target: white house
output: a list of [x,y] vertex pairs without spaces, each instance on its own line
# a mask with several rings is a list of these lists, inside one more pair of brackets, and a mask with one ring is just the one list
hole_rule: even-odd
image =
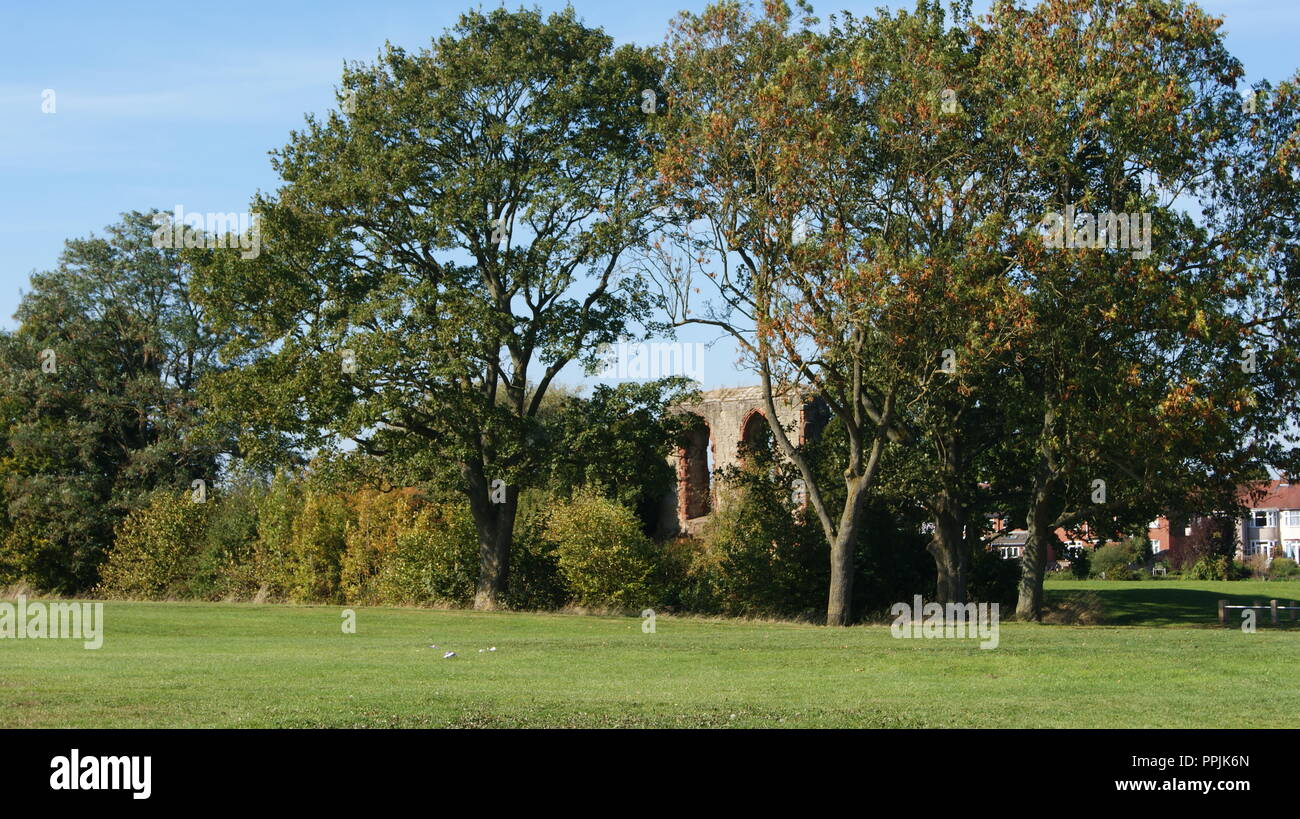
[[1241,502],[1247,511],[1238,528],[1238,559],[1244,559],[1261,553],[1270,560],[1276,557],[1287,557],[1293,559],[1300,557],[1300,484],[1295,484],[1286,478],[1242,490]]

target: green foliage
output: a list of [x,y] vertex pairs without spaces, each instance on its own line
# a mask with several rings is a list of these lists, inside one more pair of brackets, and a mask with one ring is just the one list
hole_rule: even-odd
[[208,515],[204,535],[188,586],[189,596],[205,599],[221,599],[248,596],[257,589],[248,590],[247,569],[253,558],[258,523],[257,500],[266,488],[256,480],[244,479],[224,487],[208,500]]
[[1270,566],[1269,575],[1270,579],[1292,579],[1300,577],[1300,565],[1295,560],[1288,558],[1280,557],[1274,559]]
[[998,552],[980,548],[971,558],[967,586],[967,599],[971,602],[997,602],[1008,615],[1009,609],[1015,605],[1018,594],[1018,586],[1021,569],[1019,560],[1004,560]]
[[1132,579],[1132,572],[1127,569],[1129,565],[1138,561],[1139,557],[1135,552],[1135,542],[1133,538],[1119,543],[1109,543],[1097,548],[1092,556],[1091,565],[1092,576],[1109,580],[1122,579]]
[[549,514],[544,537],[554,545],[559,568],[573,603],[583,606],[635,609],[653,604],[651,582],[654,570],[654,546],[645,535],[633,511],[622,505],[589,492],[581,492],[570,500],[559,503]]
[[276,474],[267,490],[257,501],[257,534],[252,562],[247,575],[246,590],[283,598],[292,586],[292,541],[295,522],[304,505],[304,490],[301,480],[286,471]]
[[393,551],[380,572],[378,583],[382,599],[389,604],[450,604],[460,606],[468,605],[473,599],[478,575],[479,553],[477,531],[467,505],[445,503],[424,507],[416,516],[413,527],[398,535]]
[[546,538],[548,511],[554,504],[554,496],[548,492],[528,491],[521,495],[519,516],[515,526],[515,535],[512,545],[508,601],[511,609],[542,610],[560,608],[568,601],[568,593],[560,569],[557,545]]
[[674,488],[675,476],[667,461],[687,416],[669,412],[669,407],[693,394],[691,383],[679,377],[644,383],[626,383],[613,386],[598,384],[588,399],[575,394],[559,395],[551,406],[544,409],[542,418],[550,449],[554,452],[547,490],[567,496],[585,487],[636,510],[648,532],[655,524],[662,498]]
[[55,270],[35,273],[17,311],[18,330],[0,335],[0,487],[4,495],[4,511],[17,535],[6,538],[0,574],[19,574],[41,589],[70,593],[93,587],[117,526],[130,511],[146,506],[154,490],[178,491],[199,478],[216,483],[216,454],[226,447],[227,432],[219,429],[199,434],[202,411],[196,400],[198,382],[218,369],[216,351],[222,340],[189,298],[190,269],[173,250],[153,248],[151,214],[131,212],[106,229],[106,236],[68,240]]
[[119,528],[113,550],[103,568],[100,589],[105,595],[151,599],[183,595],[187,592],[195,561],[204,539],[208,505],[194,502],[188,493],[160,493],[146,506],[128,515]]
[[384,492],[363,488],[352,493],[349,498],[351,513],[345,534],[346,550],[340,566],[340,587],[344,600],[351,604],[375,605],[382,602],[378,581],[384,566],[396,552],[401,537],[417,525],[420,504],[418,492]]
[[286,594],[290,600],[304,601],[340,602],[339,588],[341,567],[346,547],[346,534],[350,516],[345,498],[339,494],[308,491],[298,516],[294,521],[289,544],[289,561]]
[[1237,564],[1229,556],[1219,554],[1202,557],[1184,573],[1187,578],[1193,580],[1217,580],[1222,581],[1237,580],[1248,574],[1248,570]]
[[[374,65],[348,65],[341,83],[353,106],[307,122],[272,159],[285,184],[250,207],[262,216],[262,253],[254,260],[210,249],[194,252],[202,303],[234,337],[226,352],[250,362],[207,385],[204,393],[220,419],[240,424],[249,454],[260,459],[287,436],[307,449],[351,437],[366,452],[383,452],[389,481],[457,487],[475,505],[484,541],[506,549],[517,489],[544,474],[551,451],[536,416],[556,375],[570,363],[593,364],[597,348],[652,323],[647,285],[621,268],[633,249],[646,245],[658,203],[644,192],[651,173],[640,90],[657,87],[662,68],[652,51],[631,45],[616,47],[608,34],[583,25],[571,8],[549,16],[535,10],[470,12],[419,52],[388,45]],[[484,581],[486,605],[503,593],[509,554],[496,554],[499,571]],[[505,503],[489,503],[491,480],[510,486]]]
[[720,574],[718,553],[711,550],[708,538],[695,538],[678,536],[655,544],[658,551],[654,582],[660,607],[668,611],[682,611],[703,614],[714,614],[720,611],[713,580]]
[[1091,574],[1092,550],[1088,547],[1084,547],[1077,550],[1073,553],[1067,556],[1070,566],[1070,570],[1073,577],[1080,580],[1087,579]]
[[747,474],[737,476],[720,495],[720,506],[704,538],[704,549],[714,560],[709,578],[720,612],[736,615],[810,616],[825,608],[825,590],[829,567],[821,529],[793,504],[787,492],[754,469]]

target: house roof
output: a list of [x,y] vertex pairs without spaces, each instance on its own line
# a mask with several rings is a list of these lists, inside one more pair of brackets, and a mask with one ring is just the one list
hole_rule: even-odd
[[1002,533],[996,538],[991,541],[990,545],[995,547],[1006,546],[1022,546],[1026,544],[1028,537],[1028,531],[1017,529]]
[[1293,482],[1285,483],[1280,479],[1243,486],[1238,493],[1239,502],[1245,507],[1251,509],[1300,509],[1300,483]]

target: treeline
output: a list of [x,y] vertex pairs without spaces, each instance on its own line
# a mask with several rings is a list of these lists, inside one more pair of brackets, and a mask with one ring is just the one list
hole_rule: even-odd
[[[106,597],[368,605],[465,606],[472,604],[480,565],[475,521],[463,499],[432,497],[417,489],[342,488],[326,471],[305,470],[264,479],[244,475],[200,503],[192,491],[158,491],[145,506],[129,513],[119,526],[98,585],[90,592]],[[727,505],[700,537],[654,541],[633,509],[588,487],[566,496],[538,489],[524,491],[512,546],[508,607],[527,610],[573,608],[634,613],[644,610],[817,620],[823,605],[828,569],[818,536],[757,470],[731,476],[721,493]],[[876,535],[858,544],[860,612],[880,617],[897,598],[933,584],[933,569],[920,547],[920,535],[894,531],[893,511],[875,510]],[[977,559],[979,599],[1014,600],[1015,565],[988,554]]]
[[[778,0],[759,9],[727,1],[674,18],[660,47],[621,46],[568,11],[471,12],[417,53],[387,45],[373,63],[345,66],[335,111],[308,120],[271,159],[282,185],[252,198],[254,241],[239,242],[156,212],[130,212],[103,237],[71,241],[56,270],[35,276],[13,332],[0,338],[4,513],[0,576],[59,591],[266,595],[295,599],[467,600],[461,580],[401,586],[405,566],[451,560],[472,525],[477,560],[470,603],[480,610],[519,604],[548,559],[559,567],[547,605],[614,603],[801,615],[821,604],[827,624],[846,625],[886,600],[930,592],[939,600],[1004,599],[1005,579],[982,547],[989,512],[1000,511],[1029,530],[1015,601],[1019,617],[1041,617],[1048,549],[1058,530],[1084,525],[1106,539],[1139,529],[1156,514],[1230,516],[1241,484],[1300,464],[1284,433],[1296,419],[1300,116],[1296,81],[1238,90],[1245,69],[1226,49],[1218,21],[1180,0],[997,2],[986,16],[924,0],[913,10],[821,19]],[[730,337],[764,395],[771,438],[767,471],[742,476],[703,550],[623,539],[629,514],[650,538],[684,420],[668,408],[690,397],[692,386],[675,379],[572,394],[557,382],[569,366],[596,370],[609,344],[671,333],[693,323]],[[817,442],[777,423],[776,403],[793,394],[825,404],[834,422]],[[229,572],[212,568],[219,547],[184,544],[157,565],[149,558],[173,530],[240,533]],[[212,524],[239,507],[229,494],[291,491],[306,499],[246,523]],[[600,551],[606,533],[619,557],[593,579],[561,562],[566,548]],[[357,523],[379,496],[412,504],[387,536]],[[213,490],[210,511],[186,508],[176,493]],[[324,466],[340,483],[329,493],[311,483]]]

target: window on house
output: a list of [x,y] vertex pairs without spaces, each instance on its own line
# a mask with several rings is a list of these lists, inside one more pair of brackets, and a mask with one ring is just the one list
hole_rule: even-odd
[[1245,556],[1252,556],[1257,554],[1261,554],[1267,556],[1271,556],[1275,545],[1273,541],[1256,540],[1252,540],[1244,547],[1243,552]]
[[1269,527],[1276,526],[1277,514],[1275,510],[1255,510],[1252,514],[1252,525],[1256,528]]
[[1285,526],[1289,526],[1300,527],[1300,510],[1287,510],[1282,512],[1282,524]]
[[1157,539],[1151,539],[1149,542],[1153,553],[1157,553],[1161,551],[1161,542]]

